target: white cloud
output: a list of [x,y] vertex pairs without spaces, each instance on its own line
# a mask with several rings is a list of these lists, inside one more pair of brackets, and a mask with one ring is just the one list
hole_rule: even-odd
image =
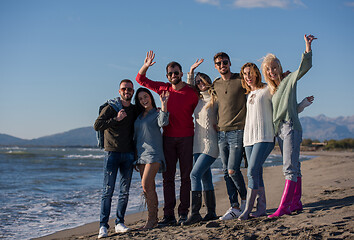
[[350,2],[345,2],[345,5],[349,7],[354,7],[354,2],[352,1]]
[[297,5],[305,7],[307,6],[300,0],[294,0],[294,4]]
[[300,0],[235,0],[233,4],[235,7],[240,8],[284,8],[282,9],[288,8],[293,5],[302,6],[302,7],[306,7],[304,3]]
[[220,5],[220,0],[194,0],[197,2],[204,4],[206,4],[218,6]]
[[237,0],[234,2],[234,6],[238,8],[265,8],[269,7],[286,8],[289,6],[290,2],[289,0]]

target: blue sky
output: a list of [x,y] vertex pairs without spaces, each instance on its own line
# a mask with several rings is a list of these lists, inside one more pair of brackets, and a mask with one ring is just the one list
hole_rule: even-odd
[[213,79],[219,75],[212,62],[213,55],[220,51],[227,52],[231,58],[233,72],[239,72],[240,67],[249,60],[260,66],[259,60],[269,52],[276,54],[281,61],[284,69],[295,71],[300,63],[301,55],[305,48],[303,35],[311,33],[319,38],[313,44],[313,68],[298,82],[298,101],[309,95],[315,95],[315,103],[303,112],[301,116],[314,116],[324,114],[330,117],[354,115],[353,76],[350,72],[353,68],[354,42],[354,1],[344,0],[308,0],[181,0],[177,1],[163,0],[98,1],[88,0],[51,0],[0,0],[0,132],[23,138],[30,139],[61,132],[80,127],[92,126],[97,116],[99,105],[117,95],[120,80],[127,78],[134,80],[135,88],[139,87],[135,81],[135,77],[144,60],[147,50],[153,50],[156,54],[156,64],[148,71],[147,76],[155,80],[167,81],[165,74],[165,65],[172,60],[180,62],[183,68],[185,81],[190,66],[198,58],[204,58],[205,62],[197,70],[207,73]]

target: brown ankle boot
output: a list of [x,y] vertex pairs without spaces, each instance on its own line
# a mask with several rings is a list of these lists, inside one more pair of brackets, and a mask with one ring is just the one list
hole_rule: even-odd
[[145,225],[142,229],[144,230],[149,229],[151,229],[157,226],[158,220],[158,200],[156,191],[153,191],[149,193],[144,193],[146,198],[147,205],[148,211],[148,219]]

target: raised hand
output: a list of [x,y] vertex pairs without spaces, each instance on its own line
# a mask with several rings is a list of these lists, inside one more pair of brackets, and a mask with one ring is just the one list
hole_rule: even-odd
[[305,33],[304,38],[306,45],[306,53],[311,51],[311,47],[312,43],[313,40],[317,39],[317,38],[310,34],[311,35],[306,35]]
[[148,51],[146,57],[144,61],[144,64],[147,68],[155,64],[157,62],[153,62],[153,61],[155,57],[155,53],[152,51]]
[[146,57],[144,61],[144,63],[140,69],[139,72],[140,75],[145,75],[149,67],[155,64],[156,62],[153,61],[155,57],[155,53],[152,51],[148,51],[146,55]]
[[191,66],[190,71],[191,74],[193,74],[195,69],[202,63],[203,63],[204,59],[199,59],[201,60],[197,59],[195,63]]

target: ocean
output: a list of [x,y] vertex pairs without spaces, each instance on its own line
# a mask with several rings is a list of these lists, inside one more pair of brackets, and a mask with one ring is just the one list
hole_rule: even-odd
[[[97,148],[68,148],[0,147],[0,239],[29,239],[47,235],[64,229],[73,228],[91,222],[99,221],[100,201],[103,177],[103,165],[104,151]],[[127,214],[138,212],[144,210],[139,172],[134,171],[131,186]],[[213,177],[214,181],[222,180],[221,162],[218,158],[212,166]],[[263,166],[282,165],[282,159],[280,155],[270,155]],[[162,183],[162,174],[158,174],[156,178],[157,191],[161,207],[163,202]],[[115,212],[117,201],[117,188],[112,203],[111,218],[115,217]],[[307,160],[315,156],[301,156],[301,161]],[[180,184],[177,180],[176,190]],[[177,170],[177,179],[180,174]]]

